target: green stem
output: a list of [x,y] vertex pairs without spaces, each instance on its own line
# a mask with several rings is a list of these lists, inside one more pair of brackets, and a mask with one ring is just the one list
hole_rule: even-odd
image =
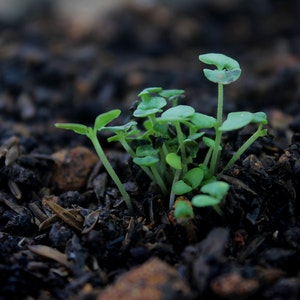
[[213,148],[209,148],[206,155],[204,160],[203,163],[204,165],[208,166],[210,158],[211,158],[211,153],[212,155]]
[[231,167],[241,156],[247,149],[251,144],[255,142],[258,138],[265,135],[265,131],[263,130],[262,129],[263,125],[261,123],[255,133],[253,133],[253,135],[249,137],[247,141],[239,148],[237,152],[235,152],[231,159],[229,161],[223,169],[220,174],[221,174],[227,169]]
[[118,134],[119,141],[120,143],[123,147],[126,152],[130,154],[129,155],[133,158],[135,157],[135,153],[130,146],[123,135]]
[[133,210],[129,194],[126,191],[118,176],[112,167],[105,154],[98,140],[96,132],[94,132],[88,136],[92,142],[95,149],[102,163],[106,170],[113,180],[114,181],[122,196],[123,197],[129,211],[130,215],[133,215]]
[[220,153],[219,148],[221,144],[222,135],[222,131],[218,130],[222,124],[223,112],[223,85],[222,83],[218,83],[218,99],[217,116],[217,120],[215,141],[210,167],[210,170],[211,174],[215,174],[218,163]]
[[152,130],[153,129],[156,122],[156,119],[155,114],[152,114],[148,116],[149,121],[150,120],[152,126]]
[[161,189],[161,190],[165,196],[168,192],[167,188],[162,178],[158,172],[155,166],[150,166],[150,168],[155,178],[155,182],[157,182],[157,183]]
[[175,184],[179,179],[181,172],[181,170],[176,170],[174,175],[171,191],[169,201],[169,209],[172,209],[173,205],[174,205],[175,195],[173,191],[173,187]]
[[176,131],[177,133],[177,137],[180,148],[182,163],[183,173],[184,175],[187,171],[187,163],[186,150],[184,144],[184,137],[183,133],[181,129],[180,122],[175,122]]

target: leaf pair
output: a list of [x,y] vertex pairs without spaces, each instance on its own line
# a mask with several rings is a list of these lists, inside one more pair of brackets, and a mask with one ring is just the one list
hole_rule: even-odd
[[210,53],[208,54],[200,55],[199,60],[207,64],[216,66],[217,70],[204,69],[203,71],[207,79],[215,83],[229,84],[235,81],[239,78],[241,74],[241,70],[238,62],[235,60],[225,55],[217,53]]

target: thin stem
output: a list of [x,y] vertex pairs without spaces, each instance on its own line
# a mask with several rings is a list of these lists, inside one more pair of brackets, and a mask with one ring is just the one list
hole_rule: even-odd
[[157,183],[161,189],[161,190],[165,196],[168,192],[167,188],[162,178],[158,172],[155,166],[150,166],[150,168],[155,178],[155,182],[157,182]]
[[208,166],[210,158],[211,158],[211,153],[212,155],[213,148],[209,148],[206,155],[204,160],[203,163],[204,165]]
[[215,142],[210,166],[210,170],[213,175],[216,171],[216,170],[218,163],[220,153],[219,148],[221,144],[222,135],[222,131],[218,130],[222,124],[223,112],[223,85],[222,83],[218,83],[218,98],[217,117],[217,124],[215,129],[216,131]]
[[229,161],[223,169],[220,174],[221,174],[227,169],[231,167],[241,156],[247,149],[251,144],[255,142],[258,138],[265,135],[264,129],[263,131],[262,129],[263,125],[261,123],[255,133],[252,134],[241,147],[237,150]]
[[222,83],[218,83],[218,99],[217,116],[217,125],[219,128],[222,124],[223,112],[223,85]]
[[128,154],[129,152],[129,155],[133,158],[135,157],[135,153],[134,152],[128,143],[123,135],[124,134],[118,134],[119,141],[120,143],[123,147]]
[[172,209],[173,205],[174,205],[175,195],[173,191],[173,187],[175,184],[179,179],[181,172],[181,170],[176,170],[174,176],[173,180],[172,185],[169,201],[169,209]]
[[183,174],[185,174],[187,171],[187,163],[186,150],[184,144],[184,137],[183,133],[181,129],[180,122],[175,122],[176,131],[177,133],[177,137],[180,148],[181,155],[182,161]]
[[148,117],[148,118],[150,121],[152,125],[152,129],[153,129],[156,122],[156,119],[155,114],[150,114]]
[[115,183],[121,194],[126,204],[130,214],[133,215],[133,210],[129,194],[126,191],[123,185],[118,176],[112,167],[105,154],[98,140],[96,132],[93,132],[93,134],[89,135],[90,140],[91,140],[96,151],[106,170],[111,177]]

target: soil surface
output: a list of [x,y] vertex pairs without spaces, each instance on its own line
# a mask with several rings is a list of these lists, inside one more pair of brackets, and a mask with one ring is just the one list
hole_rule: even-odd
[[[300,6],[297,0],[285,1],[229,1],[225,4],[204,4],[189,10],[177,10],[158,5],[144,7],[131,6],[116,12],[89,28],[56,18],[49,10],[14,24],[2,24],[0,30],[0,299],[210,299],[300,299],[300,206],[299,202],[300,186]],[[204,78],[198,55],[210,52],[224,53],[238,60],[242,69],[242,77],[235,83],[225,87],[224,112],[243,110],[266,112],[269,120],[268,135],[258,140],[222,178],[232,186],[221,206],[223,216],[211,208],[195,209],[195,218],[188,224],[177,224],[168,209],[166,201],[116,143],[106,143],[105,136],[99,136],[110,160],[132,198],[135,214],[130,216],[118,191],[95,154],[87,138],[54,127],[55,122],[76,122],[91,125],[97,115],[113,108],[122,108],[120,124],[130,119],[130,108],[143,88],[154,86],[185,89],[187,95],[183,101],[202,113],[216,115],[216,87]],[[238,132],[231,132],[224,136],[226,160],[256,128],[248,127]]]

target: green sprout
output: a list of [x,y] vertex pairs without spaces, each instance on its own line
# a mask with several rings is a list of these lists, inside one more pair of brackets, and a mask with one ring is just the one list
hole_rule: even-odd
[[221,143],[222,136],[222,132],[220,128],[222,124],[223,114],[223,85],[231,83],[237,80],[240,76],[241,70],[237,61],[225,55],[216,53],[210,53],[208,54],[200,55],[199,60],[207,64],[216,66],[218,68],[216,70],[204,69],[204,73],[207,79],[213,82],[218,84],[218,95],[217,116],[217,120],[215,128],[216,133],[214,149],[213,149],[211,162],[210,167],[211,173],[214,173],[218,164],[219,156],[220,152],[219,148]]
[[[204,74],[208,80],[218,84],[218,101],[216,117],[210,116],[197,112],[192,106],[177,104],[184,95],[184,91],[179,89],[172,89],[166,90],[160,87],[148,87],[138,94],[139,99],[131,120],[126,124],[118,126],[105,126],[120,115],[120,110],[112,110],[97,117],[93,128],[78,124],[56,124],[58,128],[68,129],[87,136],[92,142],[107,171],[117,186],[128,207],[129,212],[133,213],[131,201],[120,180],[107,159],[97,137],[97,132],[107,131],[111,134],[107,141],[112,142],[119,142],[130,156],[133,162],[141,168],[153,183],[159,187],[164,198],[169,197],[169,210],[174,207],[175,200],[174,216],[178,221],[192,219],[194,215],[191,204],[195,207],[213,207],[218,213],[222,214],[219,204],[226,195],[230,187],[228,183],[219,180],[222,173],[231,167],[257,138],[267,135],[265,127],[267,120],[266,114],[262,112],[251,113],[246,111],[230,112],[223,122],[223,86],[236,81],[240,76],[241,70],[237,61],[225,55],[216,53],[211,53],[198,56],[201,61],[206,64],[215,66],[217,69],[204,69]],[[257,124],[257,129],[232,156],[221,171],[219,162],[223,147],[222,142],[223,132],[241,129],[251,123]],[[203,157],[198,153],[200,144],[206,147],[206,152]],[[214,136],[206,136],[207,129],[214,130]],[[185,199],[192,199],[181,201],[181,196]]]
[[194,214],[191,202],[184,197],[178,197],[178,198],[175,203],[174,208],[174,216],[177,222],[184,225],[186,224],[194,218]]
[[120,115],[121,111],[117,109],[104,113],[99,115],[96,119],[94,123],[94,127],[92,128],[85,125],[74,123],[55,123],[55,127],[73,131],[76,133],[87,136],[91,141],[99,157],[108,173],[118,188],[126,204],[130,214],[133,214],[133,210],[132,205],[129,194],[126,191],[118,176],[111,165],[104,152],[97,137],[97,132],[105,127],[109,123]]

